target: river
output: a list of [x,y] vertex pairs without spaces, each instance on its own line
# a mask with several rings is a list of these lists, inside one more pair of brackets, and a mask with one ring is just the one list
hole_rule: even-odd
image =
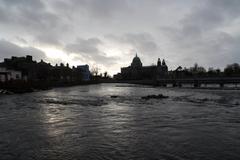
[[[101,84],[97,85],[81,86],[62,88],[58,88],[46,91],[0,97],[0,160],[71,160],[75,159],[84,160],[125,160],[227,160],[236,160],[240,159],[240,90],[214,90],[198,89],[158,88],[140,85],[118,84]],[[140,98],[150,94],[162,94],[170,97],[167,99],[158,99],[144,100]],[[114,94],[115,98],[111,98]]]

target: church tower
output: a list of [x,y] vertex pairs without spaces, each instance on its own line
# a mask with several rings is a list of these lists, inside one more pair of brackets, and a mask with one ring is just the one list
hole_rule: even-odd
[[168,66],[167,66],[165,61],[163,58],[162,63],[159,57],[157,65],[157,77],[156,75],[157,79],[163,79],[167,77],[168,73]]
[[158,65],[158,67],[162,65],[161,62],[160,58],[158,58],[157,67]]
[[164,59],[163,58],[162,65],[165,66],[166,66],[166,63]]

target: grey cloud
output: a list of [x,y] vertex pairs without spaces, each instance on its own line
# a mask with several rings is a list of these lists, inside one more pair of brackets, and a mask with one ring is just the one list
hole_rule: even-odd
[[15,39],[19,42],[23,44],[27,44],[28,43],[25,39],[18,36],[16,36]]
[[102,1],[96,0],[84,0],[83,6],[92,11],[90,12],[92,13],[96,16],[103,16],[101,17],[109,16],[113,13],[119,11],[123,12],[122,11],[123,8],[127,7],[126,2],[125,0],[120,0],[122,1],[116,0],[100,0]]
[[6,11],[5,12],[4,6],[3,8],[0,4],[0,23],[5,23],[9,21],[9,18]]
[[40,1],[39,0],[35,1],[29,0],[2,0],[1,6],[2,6],[1,8],[4,13],[9,13],[5,15],[9,20],[9,23],[20,22],[24,20],[25,23],[28,19],[32,23],[34,19],[36,24],[37,23],[41,24],[39,23],[39,19],[42,19],[41,13],[44,14],[46,12],[44,4]]
[[125,56],[123,54],[121,58],[124,63],[127,61],[130,63],[130,62],[135,55],[136,51],[141,58],[144,65],[152,65],[153,63],[155,64],[157,60],[157,58],[165,58],[159,47],[157,43],[157,40],[149,33],[144,32],[140,33],[128,33],[121,35],[113,35],[115,34],[105,35],[105,37],[106,39],[114,42],[119,43],[120,46],[128,46],[129,50]]
[[[106,65],[117,63],[125,64],[125,62],[120,62],[131,58],[136,50],[139,52],[144,64],[153,62],[158,56],[166,58],[171,62],[170,66],[175,64],[186,65],[192,64],[197,61],[206,65],[219,66],[224,66],[228,63],[239,61],[238,47],[239,41],[239,30],[236,26],[238,25],[240,18],[240,0],[187,0],[183,1],[177,0],[108,0],[53,0],[49,1],[37,0],[0,0],[0,22],[1,38],[17,41],[22,44],[34,45],[38,44],[38,47],[45,47],[45,45],[52,47],[64,48],[64,51],[69,54],[77,54],[76,59],[80,58],[87,62],[92,61]],[[114,51],[119,48],[125,48],[120,51],[126,52],[119,55],[117,60],[115,57],[108,57],[112,53],[107,53],[100,49],[108,47],[113,44],[112,48],[108,49]],[[103,37],[102,39],[98,38],[93,38],[89,39],[86,37]],[[10,53],[10,47],[3,54]],[[157,26],[162,26],[157,30]],[[74,43],[72,39],[77,39]],[[12,49],[16,47],[12,45]],[[10,54],[14,54],[14,50]],[[39,55],[44,55],[40,52]]]
[[72,11],[74,8],[75,12],[78,12],[84,15],[87,15],[95,17],[100,17],[104,19],[107,18],[112,17],[114,13],[121,12],[124,10],[128,8],[127,1],[125,0],[120,0],[122,1],[116,0],[100,0],[102,1],[96,0],[80,0],[82,1],[76,0],[71,0],[67,1],[55,1],[53,4],[59,8],[63,11]]
[[55,11],[50,10],[43,1],[39,0],[0,0],[0,13],[4,13],[0,15],[0,22],[4,30],[8,30],[9,32],[16,33],[29,34],[34,37],[35,35],[36,37],[40,34],[49,34],[62,35],[59,33],[66,32],[68,28],[68,26],[62,18],[57,14],[53,12]]
[[75,43],[68,44],[65,46],[65,50],[69,53],[73,53],[79,55],[75,57],[80,57],[80,59],[84,59],[87,61],[93,61],[97,63],[102,64],[109,65],[114,63],[117,59],[114,57],[110,57],[105,55],[107,54],[105,53],[100,50],[99,49],[99,45],[103,44],[103,42],[98,38],[94,38],[86,39],[78,38]]
[[228,23],[235,19],[239,18],[240,14],[240,10],[239,5],[240,7],[240,1],[238,0],[230,0],[232,1],[226,0],[204,0],[202,5],[196,5],[189,14],[184,17],[181,21],[184,26],[191,26],[198,27],[205,30],[206,31],[213,29],[215,29],[221,27],[224,23]]
[[239,61],[239,55],[237,54],[240,49],[238,46],[237,42],[239,38],[238,36],[224,31],[224,27],[229,26],[235,20],[239,19],[240,14],[239,9],[240,1],[236,0],[231,1],[225,0],[211,0],[209,1],[205,0],[200,3],[196,3],[189,13],[184,16],[179,22],[179,25],[173,26],[160,26],[160,36],[163,36],[172,44],[169,48],[169,50],[175,51],[179,54],[175,54],[175,59],[185,65],[189,65],[195,62],[199,62],[206,67],[210,66],[223,67],[227,64]]
[[165,29],[161,29],[161,33],[167,37],[168,37],[170,42],[174,43],[172,50],[177,51],[174,58],[177,58],[179,62],[183,64],[188,66],[193,64],[194,62],[198,62],[207,67],[211,66],[216,67],[224,67],[226,64],[240,61],[239,54],[240,48],[238,44],[238,40],[240,37],[235,37],[229,33],[223,32],[213,31],[210,33],[192,34],[184,31],[180,29],[172,28],[167,28],[169,29],[163,28]]
[[134,49],[143,53],[153,53],[158,50],[158,45],[156,43],[154,39],[150,34],[146,33],[128,33],[121,36],[111,35],[106,35],[105,37],[111,40],[116,41],[120,43],[122,43],[132,45],[133,49]]
[[24,7],[31,8],[44,8],[44,4],[39,0],[2,0],[3,4],[7,5],[5,6],[13,7],[20,6],[26,8]]
[[240,14],[240,10],[239,5],[240,7],[240,1],[238,0],[230,0],[232,1],[226,0],[210,0],[212,1],[208,1],[210,7],[214,9],[219,11],[219,12],[223,14],[227,14],[227,16],[232,16],[234,18],[235,16],[239,16]]
[[34,59],[40,60],[41,59],[46,59],[45,53],[38,49],[31,47],[21,47],[13,43],[9,42],[5,40],[0,40],[0,59],[3,59],[7,57],[16,56],[25,56],[30,54],[31,55],[35,58]]
[[86,40],[79,38],[76,41],[76,43],[67,44],[65,48],[68,52],[82,53],[93,54],[101,52],[98,49],[98,45],[99,45],[103,42],[100,39],[96,38],[91,38]]
[[44,45],[55,46],[62,46],[62,44],[58,39],[58,35],[44,34],[40,34],[42,35],[39,35],[35,37],[35,41],[39,43]]

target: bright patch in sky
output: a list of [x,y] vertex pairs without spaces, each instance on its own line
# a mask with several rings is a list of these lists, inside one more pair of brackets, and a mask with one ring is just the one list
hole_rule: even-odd
[[60,49],[54,48],[38,48],[43,51],[44,51],[49,60],[54,63],[60,63],[62,62],[66,64],[66,63],[70,63],[69,64],[74,66],[77,65],[75,66],[82,64],[82,62],[78,60],[74,60],[74,56],[70,54],[65,53],[65,52]]

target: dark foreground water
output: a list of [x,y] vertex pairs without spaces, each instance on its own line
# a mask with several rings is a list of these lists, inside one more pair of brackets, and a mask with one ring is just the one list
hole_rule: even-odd
[[[70,160],[74,159],[83,160],[92,160],[97,159],[108,160],[112,159],[127,160],[199,160],[240,160],[240,91],[226,91],[179,89],[164,89],[122,84],[103,84],[101,85],[95,85],[53,89],[53,90],[20,95],[6,96],[0,96],[0,160],[27,160],[31,159],[35,160]],[[170,96],[170,99],[158,100],[142,100],[141,97],[150,94],[158,94],[160,93]],[[110,95],[116,95],[120,97],[112,99]]]

